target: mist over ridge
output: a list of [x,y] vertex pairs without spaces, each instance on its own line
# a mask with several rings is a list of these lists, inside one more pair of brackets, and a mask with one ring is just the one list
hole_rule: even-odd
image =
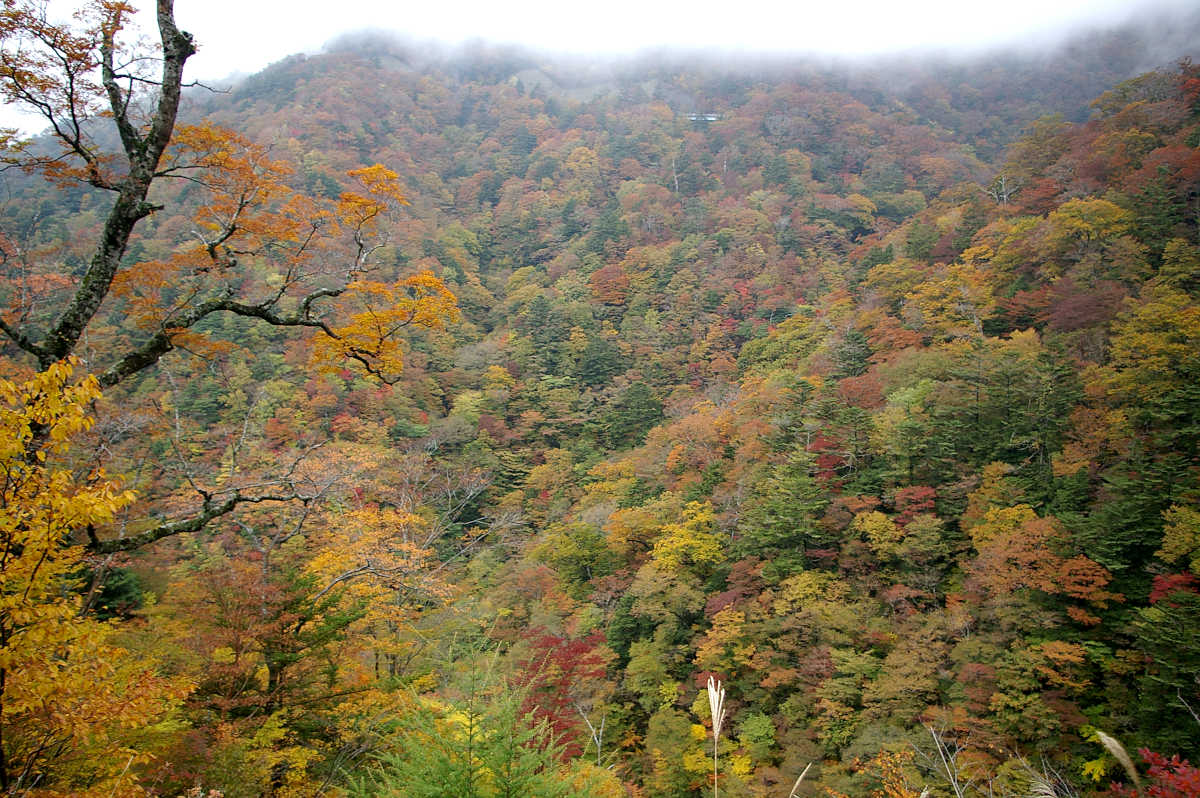
[[[663,101],[677,113],[709,112],[726,113],[739,104],[752,86],[788,83],[839,92],[877,109],[904,110],[969,139],[979,132],[962,117],[983,114],[1005,120],[1006,130],[973,143],[982,154],[993,156],[1037,117],[1056,114],[1078,123],[1092,115],[1091,100],[1113,85],[1153,68],[1168,68],[1194,52],[1200,39],[1200,10],[1164,2],[1119,23],[1094,23],[1091,27],[1041,34],[1020,41],[961,49],[921,50],[864,56],[818,54],[740,53],[709,48],[656,48],[629,55],[583,55],[524,45],[477,40],[451,44],[374,29],[342,34],[329,41],[319,53],[293,55],[255,74],[231,80],[230,95],[209,96],[194,91],[195,111],[202,113],[235,105],[267,89],[295,97],[292,86],[328,80],[345,64],[358,63],[391,75],[432,76],[448,85],[512,85],[535,95],[570,103]],[[342,111],[354,115],[353,105]]]

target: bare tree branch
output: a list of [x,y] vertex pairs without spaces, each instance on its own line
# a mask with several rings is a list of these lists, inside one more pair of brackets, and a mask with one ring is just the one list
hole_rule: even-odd
[[148,530],[129,537],[103,541],[94,539],[88,545],[89,550],[97,554],[107,554],[133,550],[165,538],[181,534],[200,531],[211,521],[229,513],[239,505],[248,503],[257,504],[270,502],[287,503],[299,500],[303,502],[303,497],[295,493],[275,495],[249,496],[236,492],[220,501],[210,497],[206,497],[199,513],[188,518],[161,524]]

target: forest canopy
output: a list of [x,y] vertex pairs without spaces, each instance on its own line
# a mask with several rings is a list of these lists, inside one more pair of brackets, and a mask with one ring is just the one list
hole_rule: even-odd
[[49,128],[33,141],[4,133],[0,242],[0,790],[13,795],[305,796],[309,795],[604,796],[1200,796],[1200,724],[1200,70],[1187,58],[1141,73],[1151,42],[1128,30],[1037,60],[898,65],[889,73],[806,65],[735,69],[652,60],[598,77],[500,49],[443,60],[380,44],[287,59],[219,94],[189,84],[186,65],[197,45],[159,0],[154,45],[135,40],[129,4],[103,1],[59,20],[47,4],[15,0],[0,9],[0,93],[42,115]]

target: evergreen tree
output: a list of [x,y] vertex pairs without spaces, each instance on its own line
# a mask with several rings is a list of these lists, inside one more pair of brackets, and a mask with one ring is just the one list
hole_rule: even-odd
[[533,713],[522,712],[525,695],[506,682],[472,672],[463,698],[446,704],[418,698],[409,712],[397,719],[399,729],[394,738],[394,748],[379,755],[376,762],[352,786],[352,796],[392,796],[408,798],[589,798],[624,794],[610,773],[583,763],[566,763],[560,760],[565,746],[554,738],[545,719],[535,721]]
[[813,478],[814,456],[801,447],[796,445],[782,464],[773,467],[765,478],[758,483],[744,508],[736,547],[739,556],[759,556],[773,561],[773,568],[782,576],[803,566],[807,554],[831,544],[831,539],[819,528],[817,521],[828,502],[824,492]]
[[580,380],[593,387],[601,385],[623,371],[624,362],[619,349],[607,337],[597,336],[589,339],[581,356],[577,373]]
[[616,449],[639,443],[644,437],[647,431],[663,418],[663,406],[646,384],[638,382],[627,389],[608,409],[600,420],[601,434],[607,446]]

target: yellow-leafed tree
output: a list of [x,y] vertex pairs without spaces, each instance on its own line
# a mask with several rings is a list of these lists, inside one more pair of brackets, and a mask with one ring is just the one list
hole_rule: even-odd
[[185,683],[157,676],[153,663],[140,661],[112,643],[112,626],[81,614],[81,597],[75,589],[85,550],[70,540],[70,532],[108,523],[134,496],[98,470],[78,476],[61,462],[76,437],[92,424],[85,407],[100,395],[94,376],[72,382],[73,363],[61,362],[21,383],[0,379],[0,733],[2,740],[0,787],[5,794],[68,795],[116,795],[141,794],[133,775],[146,756],[139,744],[146,728],[161,721],[189,690]]

